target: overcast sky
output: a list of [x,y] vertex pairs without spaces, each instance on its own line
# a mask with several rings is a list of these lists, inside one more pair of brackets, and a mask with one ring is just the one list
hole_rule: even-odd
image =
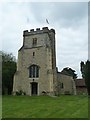
[[[6,52],[11,53],[17,58],[18,53],[18,49],[22,46],[23,40],[23,30],[27,30],[45,27],[49,27],[50,30],[52,28],[55,29],[56,35],[56,60],[59,71],[66,67],[70,67],[75,70],[77,71],[78,77],[81,77],[80,70],[80,62],[82,61],[86,61],[88,58],[88,3],[86,2],[51,2],[43,3],[37,2],[39,3],[23,2],[9,2],[7,3],[2,3],[0,6],[0,13],[1,17],[0,22],[0,34],[2,41],[2,47],[0,44],[0,49]],[[49,24],[46,23],[46,19],[48,19],[49,23]],[[1,44],[1,40],[0,42]]]

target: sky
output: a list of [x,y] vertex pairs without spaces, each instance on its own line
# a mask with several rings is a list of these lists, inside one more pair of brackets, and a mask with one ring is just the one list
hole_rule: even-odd
[[[47,27],[50,29],[52,28],[55,29],[56,47],[56,61],[58,69],[60,72],[63,68],[68,67],[69,67],[75,70],[78,77],[79,78],[81,77],[80,66],[80,62],[82,61],[86,61],[88,58],[88,2],[40,2],[2,2],[2,4],[0,4],[0,30],[0,37],[1,35],[0,44],[0,50],[2,50],[8,53],[13,53],[13,54],[17,59],[19,47],[20,48],[22,46],[23,42],[23,31],[26,30],[34,29],[38,28]],[[46,23],[46,18],[47,20],[48,18],[49,24]]]

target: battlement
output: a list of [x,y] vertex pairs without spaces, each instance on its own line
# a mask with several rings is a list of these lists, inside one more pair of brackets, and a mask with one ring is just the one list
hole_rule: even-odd
[[23,36],[27,36],[32,34],[36,34],[47,33],[53,32],[55,35],[55,30],[54,29],[50,29],[49,31],[48,27],[43,27],[42,29],[38,28],[35,29],[37,30],[32,29],[31,28],[29,32],[28,30],[23,31]]

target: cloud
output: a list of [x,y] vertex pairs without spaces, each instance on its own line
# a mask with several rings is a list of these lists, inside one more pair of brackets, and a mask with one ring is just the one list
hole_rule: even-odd
[[78,74],[79,77],[81,77],[80,68],[80,62],[82,61],[86,61],[88,58],[88,21],[87,17],[82,19],[83,23],[82,21],[83,24],[79,24],[81,25],[75,28],[77,29],[74,29],[74,27],[67,27],[69,28],[60,27],[62,28],[57,30],[56,40],[56,44],[57,58],[57,66],[58,66],[60,71],[65,67],[70,67],[76,70]]
[[[23,30],[25,30],[39,27],[41,28],[45,26],[48,26],[50,28],[54,28],[56,32],[56,48],[57,66],[58,66],[60,71],[65,67],[69,66],[76,70],[80,77],[80,68],[79,64],[81,60],[85,61],[87,58],[88,50],[87,52],[88,42],[88,7],[87,9],[88,4],[86,3],[59,3],[61,2],[56,3],[52,2],[53,3],[43,3],[37,2],[39,3],[21,2],[10,2],[8,3],[3,3],[0,7],[0,17],[1,15],[0,24],[1,28],[0,33],[1,38],[3,42],[3,48],[2,48],[4,51],[11,52],[16,56],[18,55],[18,49],[22,46],[23,42]],[[48,25],[47,25],[46,20],[47,18],[50,24]]]
[[74,26],[72,27],[80,25],[81,19],[82,19],[87,16],[88,7],[88,3],[81,2],[77,3],[79,2],[73,2],[75,3],[71,2],[70,3],[68,2],[55,2],[57,3],[51,2],[53,3],[33,3],[30,5],[31,11],[32,11],[34,16],[37,21],[42,23],[43,21],[44,23],[44,19],[48,18],[48,21],[49,19],[51,25],[55,25],[54,24],[60,27],[69,27]]
[[8,52],[13,52],[17,57],[17,51],[22,45],[23,35],[22,37],[23,29],[24,31],[27,27],[27,22],[26,17],[28,16],[26,16],[28,11],[26,6],[22,3],[3,3],[1,10],[2,12],[1,16],[2,20],[0,21],[2,29],[1,31],[2,37],[2,42],[3,40],[2,46],[3,44],[2,49]]

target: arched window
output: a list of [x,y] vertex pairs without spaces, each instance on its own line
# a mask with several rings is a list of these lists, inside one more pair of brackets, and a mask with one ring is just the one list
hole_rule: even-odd
[[35,65],[31,65],[29,68],[29,77],[32,78],[38,78],[39,76],[39,66]]

